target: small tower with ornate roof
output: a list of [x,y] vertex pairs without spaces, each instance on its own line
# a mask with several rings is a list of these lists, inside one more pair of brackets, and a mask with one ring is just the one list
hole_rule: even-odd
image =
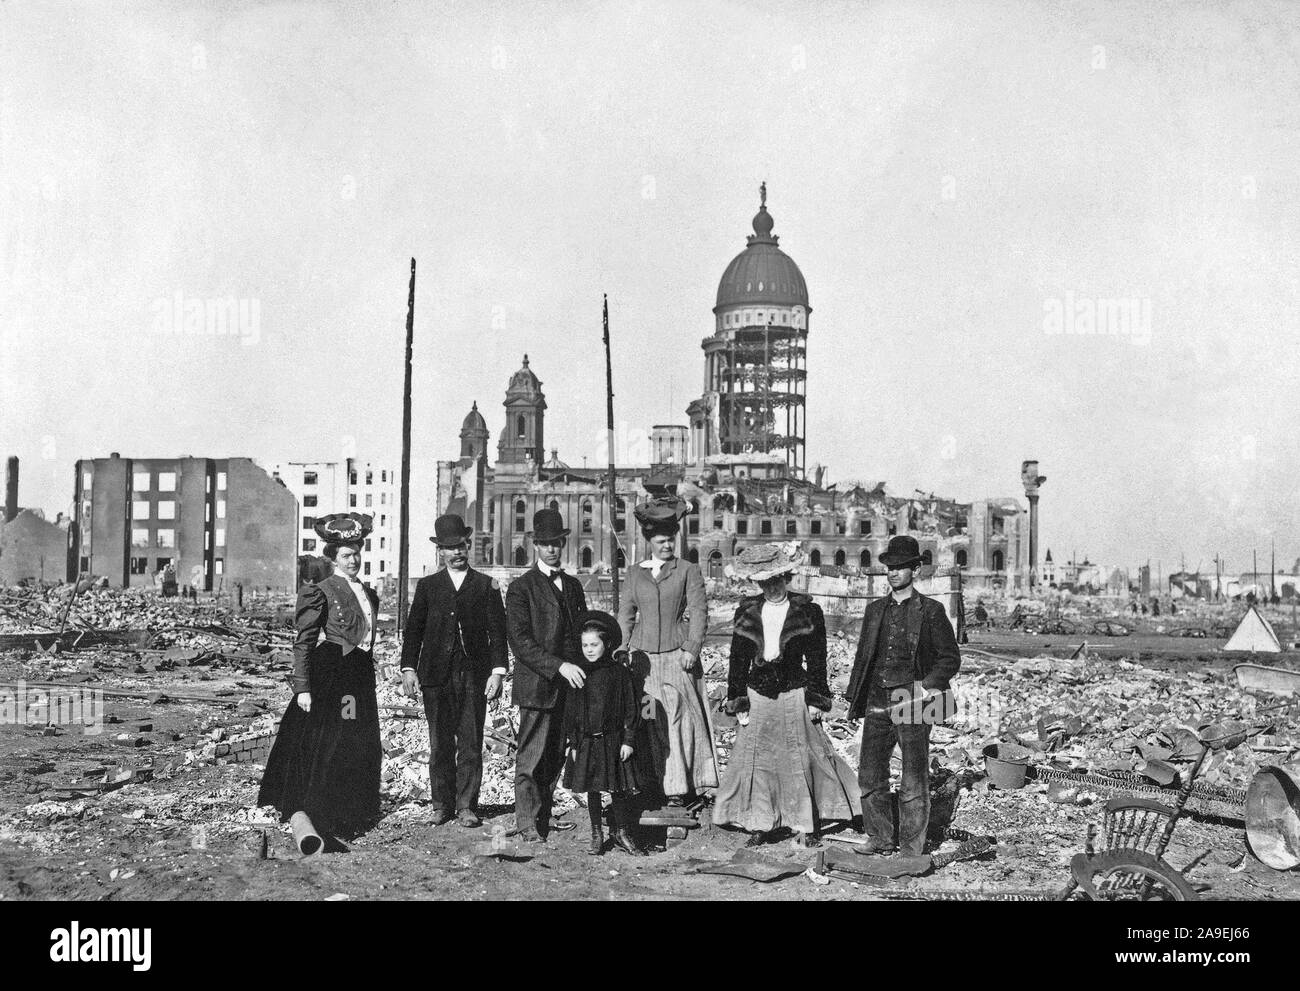
[[461,446],[460,458],[482,458],[486,456],[490,435],[484,418],[477,408],[476,400],[464,420],[460,432]]
[[498,443],[498,462],[518,465],[530,462],[540,465],[544,458],[544,412],[547,408],[541,382],[529,367],[529,358],[525,353],[521,368],[512,376],[503,404],[506,409],[506,422]]

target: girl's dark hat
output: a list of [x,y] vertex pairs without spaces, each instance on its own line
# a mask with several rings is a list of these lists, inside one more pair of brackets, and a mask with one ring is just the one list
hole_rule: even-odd
[[617,619],[609,613],[596,610],[592,610],[584,614],[581,621],[583,629],[589,624],[598,626],[605,635],[607,650],[610,654],[622,644],[622,633]]
[[466,526],[462,517],[454,514],[447,514],[435,519],[435,537],[428,538],[442,548],[448,548],[457,546],[464,542],[473,533],[472,529]]
[[355,513],[340,513],[327,515],[316,520],[314,526],[315,531],[321,539],[328,543],[344,544],[362,542],[373,531],[373,516]]
[[878,560],[887,567],[905,567],[918,565],[922,562],[922,558],[918,542],[912,536],[900,535],[890,539],[887,550],[879,555]]
[[563,519],[558,510],[548,508],[539,510],[534,514],[532,531],[528,534],[532,539],[534,543],[555,541],[570,534],[570,530],[563,527]]

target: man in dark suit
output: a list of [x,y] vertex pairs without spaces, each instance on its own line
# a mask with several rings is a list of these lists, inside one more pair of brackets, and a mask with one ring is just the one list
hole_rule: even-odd
[[[913,576],[922,559],[917,541],[909,536],[895,536],[879,559],[886,568],[891,594],[868,604],[865,611],[855,660],[847,693],[850,718],[864,718],[859,774],[868,843],[858,851],[866,854],[892,852],[896,848],[906,856],[922,855],[929,821],[929,741],[931,724],[950,714],[949,680],[960,668],[960,656],[954,633],[941,604],[914,589]],[[899,794],[898,829],[895,833],[889,787],[889,763],[896,742],[902,753],[902,777]]]
[[571,823],[551,825],[550,818],[554,790],[562,768],[564,753],[563,718],[567,689],[582,687],[586,676],[577,662],[581,657],[581,625],[588,608],[580,582],[559,566],[568,533],[558,510],[543,509],[534,514],[532,538],[536,553],[535,565],[509,584],[506,597],[508,639],[515,661],[512,700],[520,709],[515,785],[516,807],[515,834],[528,841],[542,840],[549,829],[573,828]]
[[407,617],[402,648],[402,680],[407,694],[414,697],[418,686],[422,691],[430,738],[429,777],[434,826],[451,820],[453,807],[460,825],[468,828],[480,825],[477,808],[482,779],[482,740],[487,702],[500,696],[508,661],[505,613],[498,582],[468,567],[470,530],[459,515],[445,515],[436,519],[434,541],[438,546],[444,569],[419,580]]

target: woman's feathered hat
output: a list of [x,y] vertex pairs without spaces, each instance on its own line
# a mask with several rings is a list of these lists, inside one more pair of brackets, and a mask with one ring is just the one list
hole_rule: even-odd
[[325,516],[315,520],[314,528],[319,537],[327,543],[346,544],[362,542],[373,531],[373,516],[355,513],[339,513]]
[[724,570],[728,577],[761,582],[795,570],[804,563],[804,555],[797,542],[772,542],[746,548],[727,565]]
[[634,508],[634,515],[643,530],[655,533],[676,533],[680,528],[680,520],[690,512],[690,506],[686,501],[674,495],[656,497]]

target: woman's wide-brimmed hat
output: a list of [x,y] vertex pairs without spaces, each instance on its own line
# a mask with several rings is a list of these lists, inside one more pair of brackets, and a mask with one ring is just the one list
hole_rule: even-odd
[[344,544],[362,542],[373,531],[373,516],[355,513],[339,513],[325,516],[315,520],[314,529],[319,537],[327,543]]
[[690,512],[690,505],[678,496],[660,496],[639,505],[634,509],[634,515],[643,530],[659,533],[675,533],[680,527],[680,520]]
[[919,565],[922,561],[922,557],[918,542],[913,536],[899,535],[890,539],[887,549],[879,555],[878,561],[887,567],[895,567],[899,568]]
[[745,579],[761,582],[793,571],[804,563],[804,554],[796,542],[773,542],[746,548],[729,563],[724,570],[729,577]]
[[558,510],[546,508],[537,511],[533,518],[533,528],[529,535],[534,543],[543,543],[555,541],[570,534],[570,530],[563,526],[563,518]]
[[461,516],[454,514],[446,514],[436,519],[434,525],[435,535],[429,539],[434,542],[441,548],[449,548],[459,546],[474,532],[465,523]]
[[604,634],[607,645],[607,650],[611,655],[622,643],[622,634],[620,626],[616,618],[609,613],[597,610],[590,610],[582,616],[582,625],[584,629],[590,624],[599,627]]

